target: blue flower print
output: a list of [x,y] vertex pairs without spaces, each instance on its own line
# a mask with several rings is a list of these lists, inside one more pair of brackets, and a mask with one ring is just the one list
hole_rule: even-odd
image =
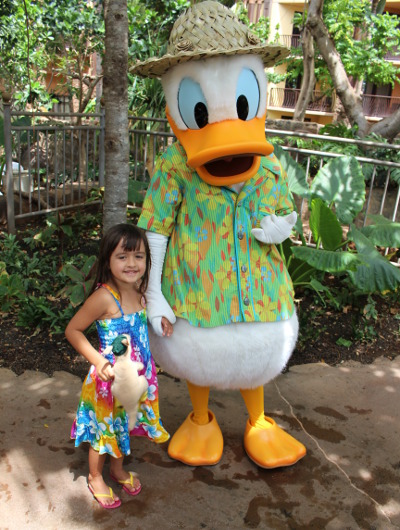
[[145,348],[147,348],[148,344],[148,338],[146,325],[145,327],[144,325],[140,327],[140,341]]
[[147,433],[149,437],[153,439],[158,437],[161,435],[161,431],[158,430],[156,425],[149,425],[143,424],[143,427]]
[[181,283],[178,272],[175,268],[173,271],[173,280],[175,285],[181,285]]
[[108,454],[114,455],[113,454],[113,450],[112,446],[108,443],[107,442],[104,446],[104,448]]
[[86,426],[82,423],[77,423],[77,436],[78,438],[82,437],[85,433],[86,429]]
[[131,356],[131,360],[136,361],[140,361],[141,357],[141,351],[138,345],[134,344],[132,350]]
[[272,188],[271,190],[271,194],[277,201],[279,196],[280,190],[280,185],[275,184]]
[[113,428],[114,432],[119,433],[123,433],[125,429],[124,423],[128,423],[122,421],[121,417],[116,417],[114,420],[113,424]]
[[135,319],[135,315],[133,314],[127,314],[129,315],[124,314],[123,317],[124,321],[128,323],[132,326],[134,323]]
[[233,272],[236,272],[237,268],[235,260],[235,258],[231,256],[230,259],[231,268]]
[[144,411],[148,420],[154,420],[156,417],[154,412],[152,408],[145,404],[144,403],[141,407]]
[[272,275],[272,273],[269,269],[268,274],[265,266],[261,267],[261,279],[265,281],[271,281]]
[[155,396],[154,392],[157,390],[155,385],[149,385],[148,390],[148,400],[150,401],[155,400]]
[[177,190],[173,190],[170,192],[166,193],[165,200],[167,204],[176,204],[178,199],[178,192]]
[[102,434],[106,431],[106,425],[103,424],[105,423],[98,423],[94,411],[90,411],[89,414],[90,419],[89,423],[90,433],[95,435],[96,439],[98,440],[100,439]]
[[202,229],[199,227],[195,227],[195,231],[197,239],[199,242],[204,241],[206,240],[208,236],[208,232],[206,229]]
[[105,423],[108,425],[109,432],[112,434],[114,434],[114,427],[112,414],[110,412],[110,415],[104,418]]
[[119,333],[116,331],[109,330],[108,334],[106,336],[107,339],[109,344],[112,344],[113,340],[117,337]]
[[[107,442],[102,445],[98,448],[100,454],[108,454],[114,458],[118,458],[118,456],[115,452],[111,444]],[[130,453],[130,449],[128,445],[128,452],[123,453],[127,455],[131,454]],[[119,443],[120,448],[122,449],[123,445],[122,443]]]
[[150,379],[152,371],[152,364],[150,359],[147,363],[146,368],[145,375],[146,379]]
[[124,434],[118,438],[118,444],[123,452],[125,453],[123,454],[129,455],[131,451],[130,450],[130,441],[129,437],[126,433]]

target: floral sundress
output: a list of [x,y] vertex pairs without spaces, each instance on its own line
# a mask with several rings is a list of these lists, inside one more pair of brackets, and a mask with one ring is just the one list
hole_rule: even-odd
[[169,439],[169,435],[163,426],[159,415],[158,384],[155,364],[149,348],[146,309],[125,316],[120,304],[118,294],[107,285],[103,283],[102,288],[106,288],[112,295],[121,313],[121,317],[96,321],[101,353],[113,365],[115,361],[114,353],[104,353],[118,335],[123,334],[130,334],[132,350],[131,358],[135,361],[142,362],[145,368],[138,375],[144,374],[148,383],[148,389],[139,404],[136,425],[129,433],[128,426],[128,415],[118,400],[113,398],[111,391],[111,381],[104,382],[97,376],[95,367],[92,365],[87,376],[84,380],[76,415],[71,431],[71,438],[75,440],[75,447],[79,446],[83,442],[89,442],[93,448],[101,454],[107,453],[116,458],[130,454],[130,436],[145,436],[157,443],[163,443]]

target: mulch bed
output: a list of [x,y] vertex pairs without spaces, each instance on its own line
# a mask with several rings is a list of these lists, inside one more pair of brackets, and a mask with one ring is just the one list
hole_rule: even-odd
[[[298,311],[301,324],[298,344],[289,362],[288,367],[301,364],[323,362],[333,366],[351,360],[368,364],[382,356],[392,360],[400,353],[400,306],[393,306],[381,298],[375,298],[379,317],[375,320],[364,322],[365,326],[364,336],[362,336],[363,328],[360,312],[355,308],[348,308],[340,312],[322,309],[314,304],[312,295],[302,297]],[[69,344],[62,335],[51,336],[45,330],[35,334],[29,329],[17,327],[13,318],[3,318],[1,325],[0,367],[9,368],[17,374],[21,374],[26,370],[42,371],[50,376],[56,371],[65,371],[78,376],[83,379],[88,370],[88,364]],[[96,332],[89,335],[94,345],[97,341]],[[348,341],[347,345],[339,344],[343,340]]]

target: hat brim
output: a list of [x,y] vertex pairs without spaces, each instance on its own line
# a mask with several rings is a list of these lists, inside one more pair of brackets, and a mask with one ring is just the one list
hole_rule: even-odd
[[226,55],[226,56],[254,54],[260,56],[263,61],[264,67],[270,67],[289,55],[290,49],[277,44],[269,44],[267,45],[257,45],[244,48],[235,48],[228,50],[192,51],[182,52],[175,55],[167,54],[160,58],[153,57],[137,64],[133,66],[129,69],[130,73],[144,77],[156,78],[160,77],[173,67],[186,62],[210,58],[217,56]]

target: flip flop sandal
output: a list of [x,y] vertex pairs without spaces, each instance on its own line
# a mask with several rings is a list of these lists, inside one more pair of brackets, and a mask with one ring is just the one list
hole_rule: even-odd
[[[105,509],[113,509],[117,508],[122,505],[121,504],[121,500],[120,499],[116,500],[114,500],[114,495],[111,487],[109,487],[109,494],[96,494],[93,489],[93,487],[89,484],[88,483],[88,488],[89,490],[92,494],[95,500]],[[111,498],[114,502],[111,504],[106,504],[100,501],[101,498]]]
[[133,489],[133,482],[135,477],[137,477],[137,473],[129,472],[130,476],[130,478],[125,480],[118,480],[117,478],[110,474],[110,478],[115,482],[121,485],[124,491],[129,495],[134,496],[139,494],[142,488],[142,486],[139,482],[139,486],[135,489],[133,490],[128,488],[127,485],[131,486]]

